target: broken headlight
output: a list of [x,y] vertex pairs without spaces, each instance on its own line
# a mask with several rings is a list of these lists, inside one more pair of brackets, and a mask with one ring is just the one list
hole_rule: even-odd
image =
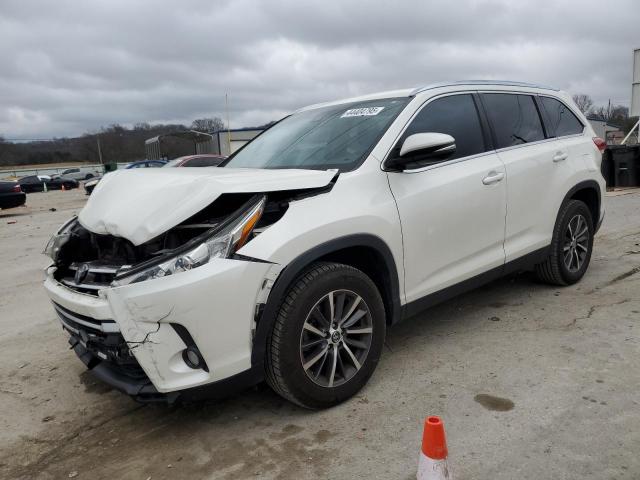
[[121,269],[111,286],[119,286],[163,277],[190,270],[205,264],[216,258],[228,258],[245,244],[262,214],[266,200],[265,195],[256,200],[234,217],[204,234],[192,240],[178,250],[171,253],[169,258],[155,259],[128,269]]
[[42,253],[50,257],[55,262],[57,261],[58,255],[63,245],[68,242],[71,235],[71,231],[77,222],[77,217],[74,216],[60,227],[56,233],[50,238]]

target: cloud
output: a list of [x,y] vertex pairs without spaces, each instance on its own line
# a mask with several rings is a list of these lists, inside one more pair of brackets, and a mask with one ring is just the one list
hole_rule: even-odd
[[109,0],[55,1],[2,0],[0,8],[0,134],[10,138],[43,138],[78,135],[112,123],[132,124],[136,122],[188,122],[200,116],[224,116],[224,94],[229,93],[231,127],[252,126],[276,119],[295,109],[308,104],[382,90],[421,85],[436,81],[474,78],[515,79],[552,85],[577,93],[589,93],[597,103],[629,103],[632,48],[640,46],[634,37],[640,16],[632,0],[611,1],[605,10],[601,1],[560,0],[555,2],[490,0],[428,1],[420,0],[389,2],[358,0],[340,2],[280,0],[194,1],[177,2]]

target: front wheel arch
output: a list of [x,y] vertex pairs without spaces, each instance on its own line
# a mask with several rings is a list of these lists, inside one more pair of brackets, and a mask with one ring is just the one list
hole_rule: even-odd
[[[354,263],[344,259],[345,252],[353,252],[357,250],[374,252],[384,262],[385,278],[381,276],[377,279],[371,278],[377,286],[384,300],[388,324],[394,324],[400,319],[401,312],[399,280],[396,264],[390,248],[381,238],[370,234],[355,234],[330,240],[315,247],[301,254],[291,261],[280,274],[271,290],[267,302],[256,316],[257,322],[253,343],[251,364],[255,365],[264,363],[267,341],[274,324],[284,296],[290,286],[305,269],[314,262],[327,260],[332,261],[342,258],[341,262],[348,264]],[[378,284],[383,278],[382,285]]]

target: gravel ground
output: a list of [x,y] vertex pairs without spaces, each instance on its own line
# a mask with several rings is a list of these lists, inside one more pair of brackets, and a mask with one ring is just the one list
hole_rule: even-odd
[[330,478],[415,479],[423,417],[434,413],[443,417],[447,430],[451,467],[456,479],[640,479],[639,333],[640,329],[640,193],[631,191],[606,196],[607,219],[596,241],[591,267],[582,283],[565,289],[539,285],[527,274],[503,279],[432,309],[391,329],[380,366],[360,395],[333,409],[313,413],[290,405],[263,385],[221,402],[178,407],[139,404],[93,379],[69,348],[41,285],[47,259],[40,253],[53,229],[81,208],[86,198],[79,190],[28,195],[28,206],[0,213],[0,477],[9,479],[110,478],[136,479],[189,478],[226,479],[266,478],[271,479]]

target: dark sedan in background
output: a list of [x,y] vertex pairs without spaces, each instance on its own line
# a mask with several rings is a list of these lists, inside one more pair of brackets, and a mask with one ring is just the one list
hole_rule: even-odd
[[79,187],[79,183],[77,180],[69,178],[52,178],[45,176],[32,175],[19,179],[18,183],[24,192],[28,193],[44,191],[46,185],[47,190],[60,190],[64,186],[65,190],[67,190]]
[[5,209],[12,208],[24,205],[26,198],[26,194],[22,190],[19,184],[13,181],[0,181],[0,209]]

